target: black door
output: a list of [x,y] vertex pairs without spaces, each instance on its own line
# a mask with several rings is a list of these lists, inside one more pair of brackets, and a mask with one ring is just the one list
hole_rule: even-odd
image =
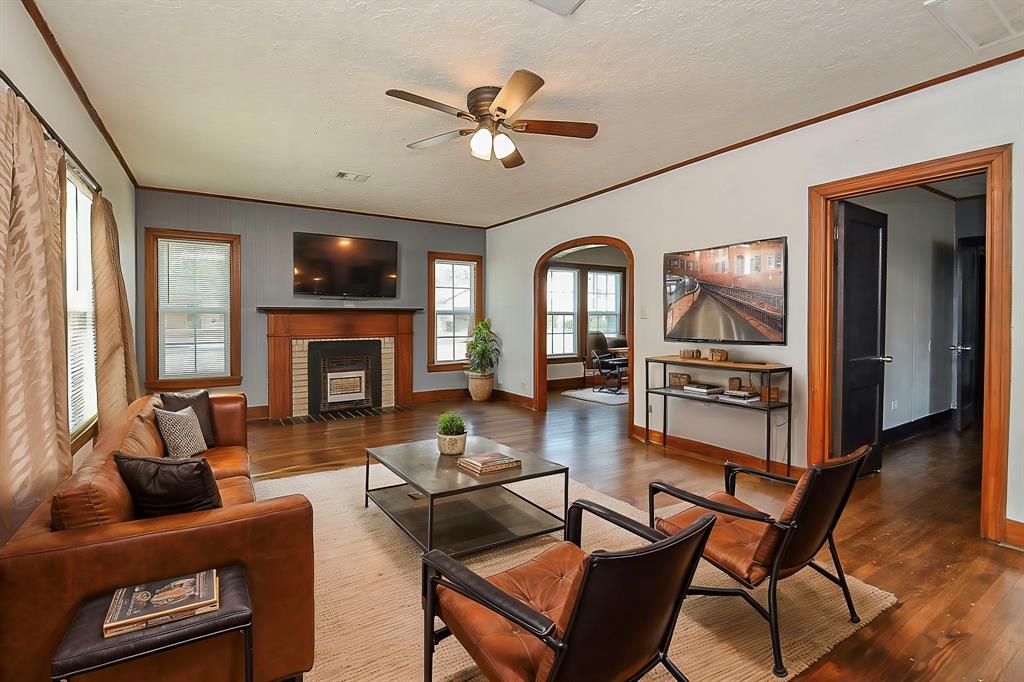
[[957,247],[954,306],[956,318],[955,344],[949,348],[953,354],[956,391],[955,425],[958,431],[963,431],[972,425],[980,411],[983,366],[984,328],[983,322],[985,237],[971,237],[958,240]]
[[869,442],[873,447],[862,470],[864,474],[877,472],[881,468],[884,365],[893,360],[884,354],[887,215],[847,202],[839,202],[836,209],[835,329],[832,419],[832,457],[840,457]]

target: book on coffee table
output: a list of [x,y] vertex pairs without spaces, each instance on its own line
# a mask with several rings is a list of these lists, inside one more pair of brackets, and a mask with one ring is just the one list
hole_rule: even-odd
[[151,627],[219,609],[219,583],[215,569],[203,572],[121,588],[115,592],[103,624],[103,637],[109,637]]
[[493,473],[494,472],[517,468],[522,466],[521,460],[501,453],[485,453],[485,454],[460,457],[457,463],[460,467],[477,474]]

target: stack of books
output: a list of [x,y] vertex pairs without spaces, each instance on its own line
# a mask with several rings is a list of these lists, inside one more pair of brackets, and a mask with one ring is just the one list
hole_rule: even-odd
[[103,636],[106,638],[171,622],[219,609],[219,583],[215,569],[203,572],[121,588],[115,592],[103,624]]
[[478,455],[466,456],[460,457],[457,463],[460,467],[475,474],[483,474],[517,468],[522,466],[521,460],[504,454],[495,452]]
[[719,398],[720,401],[741,404],[755,403],[760,401],[760,395],[756,391],[736,390],[726,390]]
[[718,394],[722,394],[724,390],[722,386],[706,383],[696,382],[692,382],[683,386],[684,393],[688,393],[693,395],[706,397]]

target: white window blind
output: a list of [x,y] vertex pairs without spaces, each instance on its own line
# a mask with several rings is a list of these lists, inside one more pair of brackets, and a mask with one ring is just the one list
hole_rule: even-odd
[[476,263],[470,261],[436,260],[434,264],[434,301],[435,317],[434,321],[435,363],[459,362],[466,360],[466,346],[469,339],[476,314],[475,306],[476,296]]
[[158,347],[159,379],[230,376],[231,364],[231,245],[225,242],[159,237],[157,241]]
[[92,194],[69,168],[66,186],[65,243],[68,375],[68,411],[70,431],[73,437],[91,425],[97,414],[96,375],[96,336],[91,253],[91,222]]
[[576,336],[578,299],[578,271],[573,269],[560,269],[552,268],[548,270],[547,283],[547,355],[552,356],[577,354],[577,340]]

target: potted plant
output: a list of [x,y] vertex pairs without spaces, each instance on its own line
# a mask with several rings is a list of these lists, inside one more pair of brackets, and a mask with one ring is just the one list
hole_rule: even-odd
[[484,401],[488,399],[492,393],[494,380],[494,369],[499,360],[501,349],[501,342],[497,334],[492,331],[489,320],[483,320],[474,327],[472,337],[468,342],[466,350],[468,367],[467,371],[469,388],[473,400]]
[[467,434],[464,422],[459,415],[449,412],[444,412],[439,416],[438,421],[437,439],[439,452],[443,455],[462,455],[465,451]]

